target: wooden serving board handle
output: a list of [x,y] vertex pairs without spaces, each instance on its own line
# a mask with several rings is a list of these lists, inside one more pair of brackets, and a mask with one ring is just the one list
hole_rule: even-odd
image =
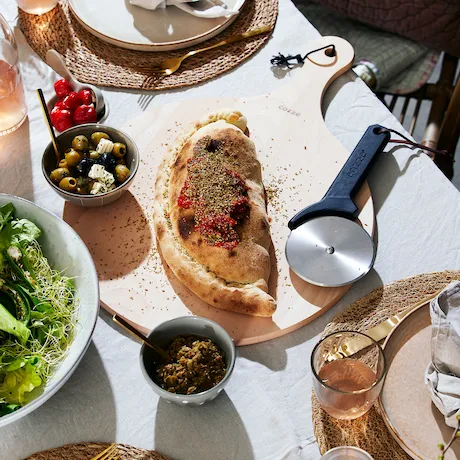
[[[322,51],[312,54],[286,86],[271,93],[247,98],[198,99],[181,101],[153,109],[130,121],[123,129],[131,135],[139,147],[141,160],[135,183],[118,201],[101,208],[82,208],[66,203],[64,217],[77,231],[90,249],[99,273],[102,305],[108,310],[121,316],[143,331],[147,331],[166,320],[188,314],[208,317],[227,329],[238,345],[256,343],[280,336],[307,324],[339,300],[349,287],[323,288],[306,283],[290,271],[283,251],[289,233],[288,222],[298,211],[322,198],[351,153],[326,129],[321,110],[321,102],[325,91],[332,81],[352,67],[354,54],[351,45],[339,37],[324,37],[306,45],[306,50],[333,44],[337,53],[332,58]],[[259,318],[223,311],[205,304],[177,280],[157,251],[153,220],[154,179],[161,159],[172,142],[192,124],[208,115],[229,108],[241,111],[247,118],[251,138],[255,143],[263,171],[263,180],[269,196],[268,209],[273,244],[271,277],[269,283],[269,291],[277,300],[278,308],[272,318]],[[360,211],[359,218],[366,230],[372,235],[374,224],[374,214],[368,186],[366,182],[354,199]]]

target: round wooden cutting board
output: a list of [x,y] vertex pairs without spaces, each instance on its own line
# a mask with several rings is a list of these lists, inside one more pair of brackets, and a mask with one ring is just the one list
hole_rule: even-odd
[[[117,312],[145,332],[161,322],[179,316],[192,314],[209,318],[221,324],[233,337],[237,345],[256,343],[280,336],[307,324],[337,302],[350,287],[322,288],[304,282],[289,269],[284,253],[284,246],[289,233],[288,220],[300,209],[321,199],[350,154],[336,138],[326,129],[321,111],[322,94],[332,81],[351,67],[354,53],[350,44],[339,37],[324,37],[307,45],[311,50],[333,43],[337,52],[335,57],[329,57],[322,51],[311,56],[290,85],[275,92],[252,98],[232,99],[189,100],[168,105],[145,113],[124,127],[138,145],[142,159],[134,185],[117,201],[102,208],[84,208],[65,203],[64,218],[80,235],[93,255],[99,273],[102,305],[111,312]],[[227,108],[239,110],[247,117],[250,136],[255,143],[263,171],[263,179],[267,192],[273,244],[270,292],[277,300],[278,308],[272,318],[261,318],[223,311],[207,305],[181,284],[162,260],[156,246],[153,221],[154,184],[157,168],[169,145],[192,123],[203,118],[210,112],[215,112]],[[369,189],[366,182],[355,200],[362,211],[359,218],[365,229],[372,235],[374,224],[374,212]]]

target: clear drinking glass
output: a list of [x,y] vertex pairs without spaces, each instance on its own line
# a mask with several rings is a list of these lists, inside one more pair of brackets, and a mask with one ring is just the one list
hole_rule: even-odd
[[27,111],[22,81],[18,63],[18,52],[16,40],[12,31],[4,17],[0,13],[0,136],[7,134],[17,129],[24,121],[27,115]]
[[[317,398],[323,409],[333,417],[338,419],[349,420],[357,418],[366,413],[373,405],[381,391],[386,373],[386,363],[384,354],[379,344],[369,337],[362,333],[350,331],[341,331],[329,335],[320,341],[313,350],[311,358],[311,363],[313,378],[313,387]],[[347,358],[339,352],[345,349],[351,341],[359,341],[367,345],[364,349]]]
[[39,15],[46,13],[53,9],[58,4],[58,0],[18,0],[17,2],[19,7],[25,12],[30,14]]
[[359,448],[350,446],[341,446],[329,450],[326,454],[322,456],[320,460],[373,460],[373,457],[363,450]]

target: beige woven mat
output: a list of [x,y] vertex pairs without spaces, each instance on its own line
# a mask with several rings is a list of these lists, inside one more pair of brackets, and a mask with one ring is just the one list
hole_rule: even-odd
[[[395,282],[373,291],[365,297],[354,303],[329,323],[323,332],[323,336],[339,330],[354,330],[364,332],[408,307],[420,301],[446,286],[452,280],[460,277],[460,271],[445,271],[420,275]],[[399,446],[387,429],[376,405],[363,417],[350,421],[335,420],[322,410],[314,394],[312,398],[313,412],[313,420],[315,435],[322,453],[338,446],[347,445],[360,447],[371,454],[375,460],[410,460],[409,456]]]
[[[65,445],[61,447],[37,453],[27,458],[26,460],[90,460],[95,456],[104,451],[110,444],[104,443],[95,443],[85,443]],[[139,460],[171,460],[170,458],[162,455],[154,451],[140,449],[130,446],[122,444],[118,444],[117,449],[120,460],[126,460],[130,459]]]
[[[43,58],[48,50],[54,48],[64,56],[67,65],[74,75],[83,82],[104,86],[127,88],[157,90],[165,90],[197,84],[217,76],[237,66],[259,50],[269,38],[269,33],[254,37],[241,42],[229,45],[202,53],[185,61],[177,72],[169,76],[152,78],[152,66],[166,59],[180,56],[201,45],[176,51],[160,52],[147,52],[126,50],[101,41],[83,28],[69,10],[67,0],[60,0],[60,4],[50,12],[41,16],[31,15],[19,10],[19,25],[32,48]],[[278,12],[278,0],[248,0],[233,24],[215,38],[205,42],[208,46],[230,36],[261,26],[275,24]]]

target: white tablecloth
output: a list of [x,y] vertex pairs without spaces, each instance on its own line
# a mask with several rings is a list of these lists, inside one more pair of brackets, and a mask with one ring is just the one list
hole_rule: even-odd
[[[90,348],[75,373],[61,390],[43,406],[16,424],[0,429],[0,459],[18,459],[39,450],[81,441],[114,441],[157,450],[178,460],[256,459],[271,460],[316,459],[320,457],[313,433],[311,417],[311,378],[309,359],[312,349],[327,322],[350,303],[382,284],[414,274],[438,270],[459,268],[460,201],[458,193],[424,154],[419,155],[406,148],[399,148],[381,157],[371,175],[370,182],[377,213],[378,253],[374,270],[354,286],[336,306],[311,324],[282,338],[261,344],[240,348],[234,374],[226,390],[216,401],[198,408],[172,406],[160,401],[144,380],[138,364],[139,343],[113,329],[109,315],[101,313]],[[58,214],[62,212],[63,203],[45,182],[40,169],[41,155],[49,139],[34,90],[39,87],[50,97],[56,76],[32,51],[22,37],[18,34],[30,118],[16,133],[0,138],[0,191],[25,197]],[[318,33],[298,11],[290,0],[280,0],[280,14],[273,37],[261,51],[242,66],[217,79],[190,89],[154,94],[150,107],[184,98],[260,94],[285,84],[292,76],[271,71],[269,60],[273,54],[306,51],[310,40],[318,37]],[[369,124],[378,123],[397,129],[402,129],[396,120],[369,90],[351,73],[338,79],[327,93],[325,106],[327,126],[350,151]],[[108,124],[121,127],[126,120],[140,112],[138,92],[108,90],[103,92],[110,105]],[[14,25],[16,16],[15,1],[0,0],[1,11]]]

